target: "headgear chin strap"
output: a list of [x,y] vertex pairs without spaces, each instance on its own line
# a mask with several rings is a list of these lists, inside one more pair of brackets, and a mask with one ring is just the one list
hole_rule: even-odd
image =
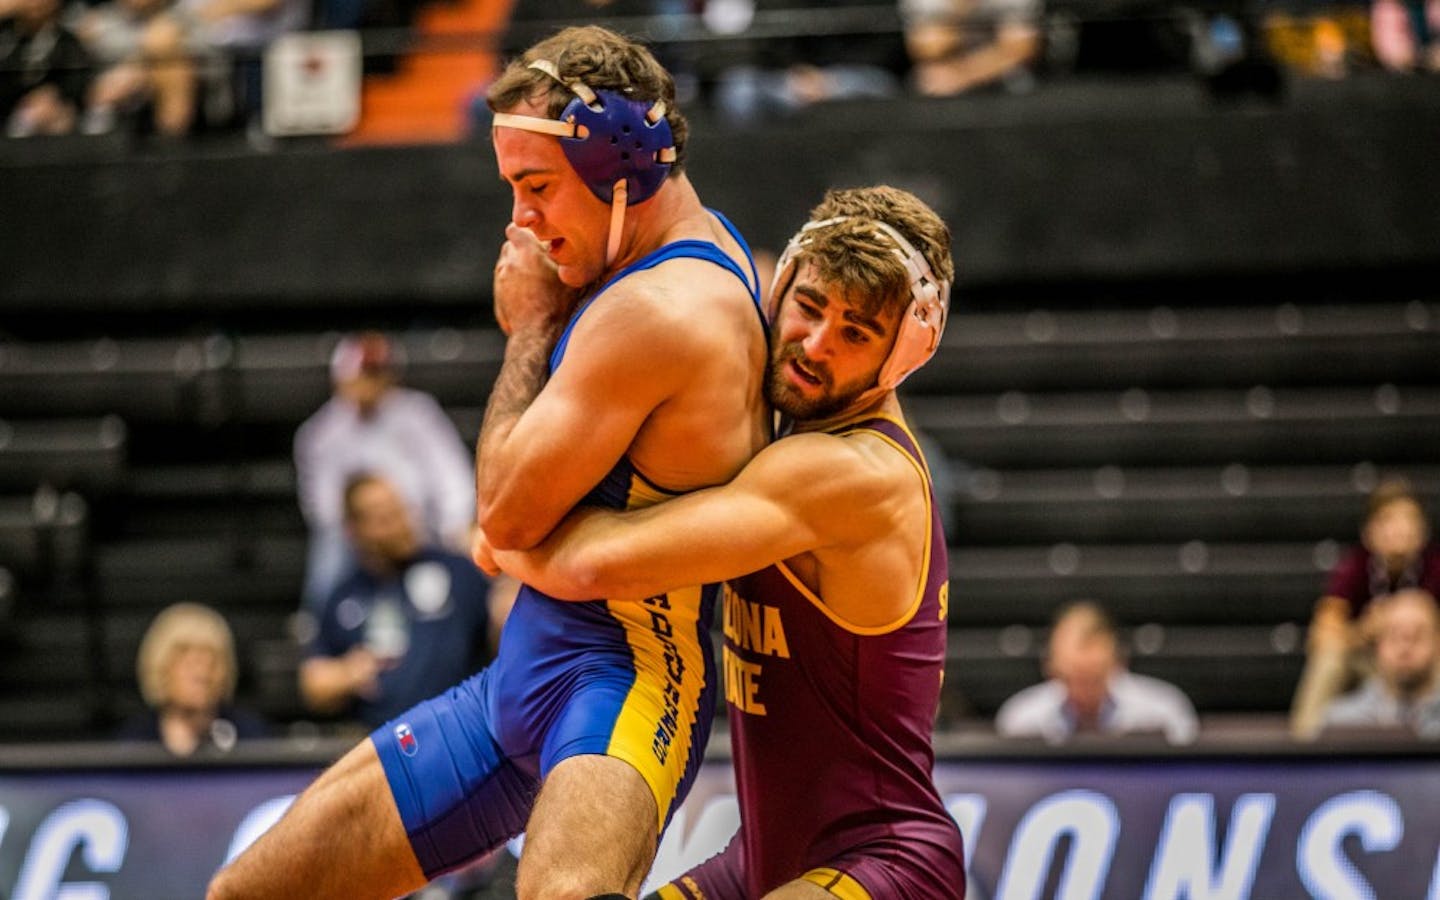
[[[904,265],[908,274],[911,302],[902,314],[892,349],[879,371],[876,388],[880,391],[892,390],[932,357],[938,348],[947,318],[951,283],[937,278],[927,260],[899,231],[883,221],[865,219],[877,229],[875,233],[891,243],[893,253]],[[850,220],[856,217],[840,216],[806,223],[790,240],[777,263],[776,272],[767,301],[767,317],[773,321],[783,297],[795,276],[799,258],[811,241],[814,231]]]
[[646,201],[661,189],[677,157],[663,99],[648,103],[629,99],[614,90],[593,90],[579,80],[564,81],[552,61],[540,60],[530,63],[528,67],[541,71],[576,94],[557,119],[500,112],[493,115],[493,127],[508,127],[557,136],[568,161],[594,195],[611,206],[611,220],[605,265],[610,265],[618,254],[625,208]]

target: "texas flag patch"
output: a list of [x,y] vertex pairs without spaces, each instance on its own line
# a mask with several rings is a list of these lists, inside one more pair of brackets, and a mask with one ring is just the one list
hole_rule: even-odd
[[400,723],[394,728],[394,733],[402,752],[406,755],[412,757],[416,755],[418,747],[416,738],[408,723]]

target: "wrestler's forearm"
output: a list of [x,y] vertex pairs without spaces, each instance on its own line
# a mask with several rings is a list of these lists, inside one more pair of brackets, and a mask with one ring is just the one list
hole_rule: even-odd
[[608,567],[602,562],[612,555],[616,528],[622,520],[618,513],[587,508],[572,514],[544,541],[529,549],[492,549],[493,561],[506,573],[556,599],[576,601],[586,601],[605,596],[613,596],[618,585],[607,578]]
[[525,491],[516,489],[515,478],[519,470],[517,449],[511,445],[510,438],[517,424],[543,388],[547,375],[548,356],[557,334],[557,328],[547,325],[537,325],[513,333],[507,342],[505,357],[489,398],[477,445],[476,456],[476,519],[489,535],[502,538],[508,529],[505,523],[524,513],[521,509],[510,507],[522,502]]
[[643,509],[622,511],[589,508],[575,511],[530,550],[494,550],[494,561],[504,571],[558,599],[583,600],[603,597],[612,600],[637,600],[687,586],[718,582],[758,570],[778,560],[818,547],[824,542],[789,503],[777,499],[764,474],[748,470],[751,477],[742,476],[728,485],[699,490]]

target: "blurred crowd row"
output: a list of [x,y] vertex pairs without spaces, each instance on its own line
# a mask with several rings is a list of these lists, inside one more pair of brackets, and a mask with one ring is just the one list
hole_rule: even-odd
[[[300,505],[310,532],[307,574],[295,632],[302,649],[297,688],[305,708],[319,719],[367,730],[470,675],[492,655],[517,585],[507,580],[487,581],[466,558],[474,493],[469,451],[433,396],[402,384],[403,363],[396,345],[377,332],[342,338],[331,359],[332,397],[299,428],[294,445]],[[1355,543],[1336,563],[1322,587],[1309,632],[1305,672],[1299,681],[1289,724],[1292,737],[1306,741],[1343,728],[1440,740],[1440,554],[1419,499],[1403,480],[1387,480],[1373,490]],[[1102,602],[1079,600],[1056,612],[1042,661],[1042,682],[1018,692],[1000,708],[993,725],[999,736],[1061,743],[1083,736],[1155,734],[1176,745],[1194,741],[1201,730],[1194,706],[1179,688],[1126,667],[1126,623],[1115,623]],[[136,674],[149,711],[126,723],[123,737],[161,742],[176,755],[228,749],[238,740],[270,732],[262,718],[231,705],[238,673],[237,648],[223,616],[208,607],[184,602],[159,614],[141,645]]]
[[[467,47],[507,55],[562,23],[603,20],[652,40],[688,102],[702,101],[729,118],[746,120],[788,112],[827,100],[900,96],[950,96],[978,90],[1026,91],[1047,75],[1078,71],[1186,71],[1202,75],[1218,87],[1274,91],[1283,71],[1314,77],[1341,77],[1355,70],[1434,71],[1440,68],[1440,0],[1386,0],[1208,5],[1190,0],[1099,4],[1054,0],[882,0],[857,0],[842,7],[813,0],[516,0],[504,35],[471,35]],[[68,0],[0,0],[0,117],[9,136],[99,134],[122,128],[172,137],[254,123],[262,102],[263,52],[280,35],[308,29],[357,29],[389,39],[365,40],[366,71],[390,69],[418,5],[410,0]]]

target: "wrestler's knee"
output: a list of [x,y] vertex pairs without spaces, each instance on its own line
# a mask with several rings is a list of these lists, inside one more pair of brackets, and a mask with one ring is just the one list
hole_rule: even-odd
[[588,900],[593,897],[622,892],[630,886],[625,871],[629,866],[612,854],[594,854],[575,848],[573,853],[531,854],[527,845],[527,855],[523,858],[516,875],[516,900]]
[[572,870],[560,872],[555,871],[535,872],[517,876],[516,887],[516,900],[586,900],[590,898],[619,892],[598,885],[597,873]]
[[548,851],[528,840],[516,876],[516,895],[519,900],[590,900],[617,895],[634,897],[650,864],[650,853],[644,852],[643,844],[630,845],[620,840],[603,848],[584,842],[547,842]]
[[239,893],[235,877],[231,868],[227,865],[214,875],[208,885],[205,895],[205,900],[235,900],[243,895]]

